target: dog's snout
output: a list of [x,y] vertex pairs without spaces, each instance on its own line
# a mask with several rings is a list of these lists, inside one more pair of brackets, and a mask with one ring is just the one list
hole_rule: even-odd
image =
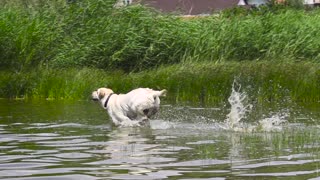
[[92,92],[92,100],[97,101],[99,100],[99,97],[97,91],[93,91],[95,92]]

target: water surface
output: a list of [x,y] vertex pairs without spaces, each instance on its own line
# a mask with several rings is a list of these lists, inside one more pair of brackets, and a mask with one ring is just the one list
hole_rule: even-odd
[[[7,179],[227,179],[292,178],[310,179],[319,177],[320,119],[319,103],[284,106],[278,105],[254,106],[249,114],[241,119],[242,124],[236,129],[228,128],[225,122],[228,114],[231,110],[230,105],[219,105],[207,108],[176,106],[164,103],[159,114],[151,122],[151,127],[127,127],[119,128],[113,127],[111,122],[106,113],[98,104],[88,101],[77,101],[73,102],[59,101],[26,101],[0,100],[0,179]],[[269,123],[268,129],[260,126],[259,121],[270,121],[271,119],[281,123]]]

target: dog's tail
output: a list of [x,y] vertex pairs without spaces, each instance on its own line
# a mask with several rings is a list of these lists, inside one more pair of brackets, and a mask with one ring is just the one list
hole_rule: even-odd
[[167,91],[168,90],[164,89],[160,91],[155,91],[153,95],[154,97],[158,97],[161,96],[165,97],[167,93]]

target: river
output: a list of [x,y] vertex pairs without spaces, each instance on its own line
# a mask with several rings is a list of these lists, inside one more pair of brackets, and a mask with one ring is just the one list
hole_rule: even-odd
[[[106,112],[96,102],[86,101],[12,100],[0,99],[0,179],[242,179],[275,178],[279,177],[288,178],[310,179],[320,177],[320,137],[320,103],[275,105],[260,106],[253,104],[248,105],[236,104],[229,97],[229,103],[204,108],[178,105],[163,102],[160,111],[152,121],[150,127],[114,127]],[[244,102],[243,94],[236,94],[230,96],[241,98],[236,103]],[[246,110],[239,116],[240,111],[232,112],[232,108]]]

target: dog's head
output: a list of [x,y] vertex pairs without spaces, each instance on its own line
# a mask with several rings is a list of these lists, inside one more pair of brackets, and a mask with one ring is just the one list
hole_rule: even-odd
[[106,88],[101,88],[97,89],[98,90],[92,92],[92,100],[97,101],[101,100],[102,99],[106,96],[114,92],[110,89]]

